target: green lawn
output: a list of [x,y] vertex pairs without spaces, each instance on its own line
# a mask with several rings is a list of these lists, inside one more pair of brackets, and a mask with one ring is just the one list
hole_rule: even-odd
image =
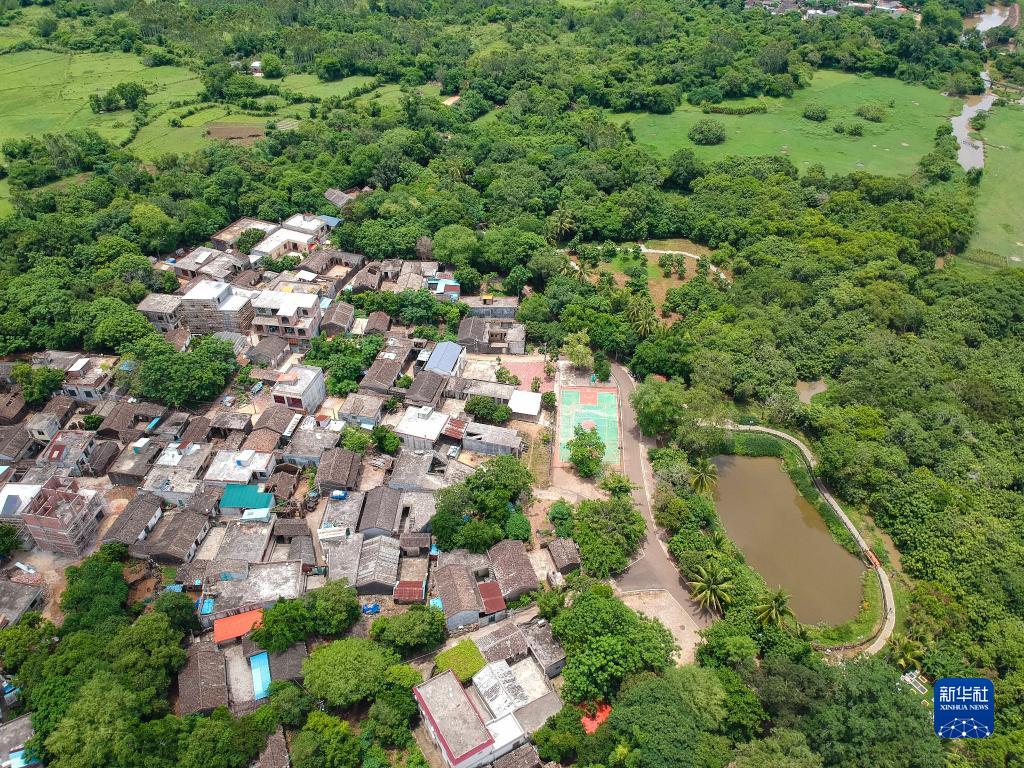
[[148,102],[157,107],[175,100],[194,96],[200,88],[199,79],[194,73],[179,67],[145,67],[138,55],[119,53],[83,53],[67,54],[38,50],[0,55],[0,141],[51,132],[90,127],[112,141],[123,140],[128,134],[133,115],[127,111],[97,115],[88,106],[88,95],[102,92],[119,83],[130,80],[146,84],[155,90]]
[[49,9],[38,6],[27,6],[19,10],[18,18],[10,26],[0,27],[0,50],[4,50],[22,41],[39,38],[35,36],[34,27],[39,18],[46,15],[53,15]]
[[996,108],[989,115],[985,126],[981,134],[985,143],[985,168],[978,194],[976,228],[970,243],[966,258],[997,266],[1009,266],[1024,267],[1024,183],[1024,108],[1014,106]]
[[10,190],[9,183],[5,178],[0,181],[0,218],[1,218],[13,212],[13,207],[10,200]]
[[[368,94],[357,99],[360,103],[376,104],[383,108],[397,106],[401,103],[402,87],[397,84],[388,84],[376,89]],[[417,87],[419,92],[426,97],[440,98],[440,86],[428,84]]]
[[[638,142],[665,156],[682,147],[694,148],[703,158],[716,159],[729,155],[786,154],[801,168],[819,162],[831,173],[846,173],[858,170],[887,174],[905,174],[913,172],[919,158],[931,149],[936,127],[959,107],[959,102],[929,89],[886,78],[866,78],[830,71],[818,71],[810,87],[799,91],[790,99],[760,99],[769,108],[767,113],[738,116],[726,115],[704,115],[698,108],[685,104],[670,115],[635,113],[610,115],[615,122],[630,123]],[[711,147],[698,147],[688,139],[687,132],[696,121],[710,116],[726,125],[728,135],[726,143]],[[873,102],[893,105],[882,124],[867,123],[854,115],[857,106]],[[821,104],[829,109],[829,119],[823,123],[814,123],[801,117],[807,104]],[[858,122],[864,126],[864,136],[858,137],[838,134],[832,129],[836,122]]]
[[268,81],[276,84],[283,88],[300,93],[306,96],[324,98],[334,96],[344,96],[353,90],[372,82],[374,78],[367,76],[353,76],[332,82],[324,82],[312,74],[293,74],[277,80]]

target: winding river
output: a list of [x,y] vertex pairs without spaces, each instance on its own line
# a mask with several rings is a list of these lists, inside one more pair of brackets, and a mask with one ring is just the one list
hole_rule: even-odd
[[[984,168],[984,142],[973,139],[970,134],[970,120],[978,114],[990,110],[997,97],[991,90],[991,79],[986,71],[982,71],[981,77],[985,84],[985,93],[967,97],[960,114],[951,118],[952,131],[959,144],[958,155],[958,162],[964,170]],[[983,14],[965,20],[965,27],[983,32],[1001,25],[1009,19],[1010,8],[1002,6],[989,6]]]
[[858,616],[862,596],[861,574],[865,571],[864,564],[835,541],[816,509],[800,495],[776,457],[717,456],[714,461],[720,471],[716,494],[716,507],[728,534],[744,554],[750,566],[761,574],[770,588],[781,587],[792,595],[791,605],[796,616],[802,623],[839,625]]

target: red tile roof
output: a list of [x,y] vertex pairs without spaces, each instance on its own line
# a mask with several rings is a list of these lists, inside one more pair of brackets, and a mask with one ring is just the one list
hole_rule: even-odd
[[424,598],[424,593],[423,582],[416,580],[402,580],[397,583],[394,589],[393,597],[396,601],[411,602],[422,602]]
[[487,615],[493,614],[501,611],[506,608],[506,604],[501,592],[500,586],[495,582],[484,582],[477,585],[483,602],[483,612]]
[[252,630],[262,625],[263,612],[260,608],[215,620],[213,627],[214,634],[213,639],[216,644],[242,637]]

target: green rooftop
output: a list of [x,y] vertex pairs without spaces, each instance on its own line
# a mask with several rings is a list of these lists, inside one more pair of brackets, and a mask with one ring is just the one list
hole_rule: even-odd
[[249,509],[272,508],[274,504],[274,498],[272,494],[259,491],[257,486],[252,485],[228,484],[225,488],[220,500],[220,508],[236,508]]

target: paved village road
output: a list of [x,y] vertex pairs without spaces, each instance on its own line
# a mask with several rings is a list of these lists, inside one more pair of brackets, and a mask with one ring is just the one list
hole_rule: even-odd
[[612,378],[620,392],[620,434],[623,471],[637,487],[633,494],[634,501],[646,519],[647,529],[642,555],[615,581],[623,592],[655,589],[666,590],[682,608],[688,619],[696,629],[708,626],[714,619],[690,598],[690,593],[658,532],[652,513],[651,501],[654,491],[654,479],[647,460],[647,450],[654,445],[641,435],[629,397],[636,385],[626,370],[618,365],[612,365]]

